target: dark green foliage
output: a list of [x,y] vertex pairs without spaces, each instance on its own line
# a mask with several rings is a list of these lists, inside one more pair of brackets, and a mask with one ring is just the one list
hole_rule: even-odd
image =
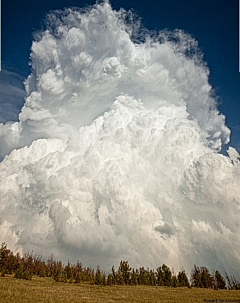
[[172,276],[171,282],[171,286],[175,288],[178,287],[178,281],[176,276],[174,276],[176,275]]
[[208,288],[214,288],[214,277],[210,274],[208,269],[205,267],[198,267],[195,265],[194,264],[194,269],[192,270],[191,279],[192,285],[193,287]]
[[95,279],[94,283],[98,285],[102,284],[102,276],[101,271],[99,266],[98,266],[96,271],[95,278]]
[[16,271],[14,277],[14,278],[21,279],[23,278],[23,266],[20,266]]
[[106,283],[106,275],[104,272],[102,275],[102,285],[104,285],[105,287]]
[[50,255],[47,261],[47,276],[49,277],[53,277],[56,272],[56,261],[54,261],[54,258],[52,254],[51,257]]
[[149,273],[149,285],[151,286],[155,286],[156,284],[156,276],[154,271],[152,270],[150,270]]
[[28,280],[32,280],[32,274],[30,270],[28,269],[27,269],[23,272],[22,277],[23,279]]
[[16,271],[14,277],[15,278],[20,279],[31,280],[32,278],[32,273],[29,269],[25,269],[24,271],[23,266],[20,266]]
[[131,284],[131,268],[128,263],[127,261],[121,261],[118,269],[118,278],[119,284]]
[[210,274],[208,269],[205,267],[201,267],[201,277],[204,289],[205,288],[213,288],[214,286],[214,277]]
[[169,267],[164,264],[163,263],[162,267],[158,267],[157,270],[156,274],[157,284],[159,286],[172,286],[172,273]]
[[107,285],[112,285],[113,284],[113,280],[112,277],[113,277],[111,273],[109,275],[108,273],[107,280]]
[[57,272],[55,272],[53,277],[55,282],[62,282],[62,272],[60,267],[58,267],[56,271]]
[[159,267],[158,266],[156,275],[157,277],[157,285],[159,286],[163,286],[163,272],[161,267]]
[[85,270],[83,271],[84,273],[85,281],[87,281],[91,283],[92,284],[94,284],[94,270],[88,267],[83,269]]
[[178,274],[177,278],[178,282],[178,286],[183,287],[190,287],[190,284],[186,274],[184,270],[181,270]]
[[144,267],[140,267],[139,270],[138,280],[138,284],[143,285],[150,285],[149,280],[149,276],[147,272]]
[[[105,285],[114,285],[118,284],[139,285],[178,287],[191,287],[187,276],[184,270],[180,271],[177,276],[171,272],[170,268],[164,264],[162,266],[158,267],[156,271],[147,269],[141,267],[138,269],[131,268],[127,261],[121,261],[117,272],[112,266],[112,271],[106,276],[106,274],[100,270],[99,266],[96,271],[88,267],[84,269],[79,261],[75,264],[68,263],[64,266],[61,261],[55,261],[52,254],[48,259],[46,264],[39,256],[34,257],[33,254],[25,254],[23,258],[17,253],[15,256],[12,251],[8,249],[6,244],[2,243],[0,250],[0,273],[2,278],[8,274],[14,274],[14,278],[31,280],[33,275],[38,275],[41,277],[53,277],[56,282],[73,283],[87,282],[92,284]],[[191,273],[191,286],[196,287],[220,289],[226,289],[226,282],[227,282],[228,289],[233,289],[240,290],[240,282],[235,277],[226,275],[226,281],[222,276],[219,271],[215,271],[213,275],[211,275],[206,267],[199,267],[195,265]]]
[[8,248],[7,250],[7,246],[6,243],[2,243],[0,250],[0,271],[2,271],[2,269],[6,270],[6,266],[9,255],[11,252]]
[[131,284],[133,285],[137,285],[138,283],[137,275],[134,269],[133,269],[131,273]]
[[39,277],[46,277],[46,268],[43,266],[42,266],[39,271]]
[[1,272],[1,277],[5,277],[6,273],[4,267]]
[[162,265],[163,279],[163,285],[166,286],[171,286],[172,274],[170,268],[164,264]]
[[15,257],[11,250],[6,247],[8,246],[4,243],[2,243],[0,250],[0,272],[4,274],[11,274],[13,273],[19,268],[20,264],[20,258],[18,253]]
[[117,284],[117,272],[116,274],[115,269],[113,265],[112,267],[112,283],[113,285]]
[[231,277],[227,275],[227,274],[226,272],[226,277],[228,284],[228,289],[231,289],[240,290],[240,282],[237,280],[236,279],[234,276],[231,276]]
[[65,266],[64,270],[64,274],[66,274],[68,280],[69,279],[72,277],[72,270],[70,262],[67,262],[69,263]]
[[226,284],[225,280],[222,275],[221,275],[219,271],[215,271],[215,289],[226,289]]
[[67,275],[66,272],[63,272],[61,281],[64,283],[67,283],[68,281]]
[[203,284],[201,278],[201,273],[200,268],[195,265],[194,264],[194,269],[192,270],[191,277],[191,283],[193,287],[201,287],[199,288],[203,287]]
[[75,283],[80,283],[82,281],[81,278],[81,274],[79,271],[75,277]]

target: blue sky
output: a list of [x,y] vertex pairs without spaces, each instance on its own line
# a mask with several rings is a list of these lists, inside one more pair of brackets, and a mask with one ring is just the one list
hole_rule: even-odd
[[[240,150],[240,86],[238,33],[239,23],[239,17],[238,0],[200,0],[153,0],[144,1],[134,0],[112,0],[111,3],[114,9],[118,9],[122,7],[126,9],[132,9],[141,17],[143,25],[148,29],[161,30],[165,28],[172,29],[178,28],[184,30],[192,35],[198,40],[200,48],[204,54],[204,59],[207,63],[210,69],[210,82],[213,86],[218,97],[219,109],[226,117],[226,121],[228,126],[232,132],[230,145]],[[33,0],[2,0],[2,69],[10,72],[1,74],[0,81],[0,95],[2,100],[6,93],[6,82],[16,86],[17,80],[16,74],[20,75],[24,78],[30,73],[29,60],[29,55],[33,33],[40,29],[47,13],[51,10],[74,6],[81,7],[95,3],[95,1],[85,0],[51,0],[45,1]],[[16,102],[16,107],[19,108],[19,97]],[[0,106],[4,103],[0,99]],[[16,113],[12,116],[17,117]]]

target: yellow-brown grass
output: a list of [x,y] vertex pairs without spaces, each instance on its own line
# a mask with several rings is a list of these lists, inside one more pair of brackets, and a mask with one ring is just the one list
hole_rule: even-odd
[[15,279],[12,276],[0,277],[0,302],[30,303],[31,302],[60,302],[118,302],[159,302],[163,303],[168,302],[176,303],[183,302],[200,302],[215,302],[219,303],[224,302],[240,302],[240,291],[232,290],[215,290],[192,288],[191,289],[185,288],[150,287],[148,286],[102,286],[86,284],[81,284],[57,283],[51,278],[43,278],[35,277],[30,281]]

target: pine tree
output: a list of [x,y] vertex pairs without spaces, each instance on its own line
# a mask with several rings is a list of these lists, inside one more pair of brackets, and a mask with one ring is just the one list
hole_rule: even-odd
[[139,284],[142,285],[147,285],[151,284],[149,282],[149,275],[147,271],[144,267],[140,267],[139,270]]
[[112,266],[112,283],[113,285],[117,284],[117,274],[116,274],[114,266]]
[[177,278],[178,280],[178,286],[183,287],[190,287],[190,284],[186,274],[184,270],[181,270],[178,274]]
[[193,287],[201,287],[199,288],[203,287],[203,284],[201,278],[201,272],[200,268],[195,265],[194,264],[194,268],[191,273],[191,283]]
[[107,285],[112,285],[113,284],[112,277],[113,277],[111,273],[109,273],[107,279]]
[[210,274],[208,269],[205,267],[201,267],[201,277],[202,283],[204,288],[213,288],[214,286],[214,277]]
[[170,268],[164,264],[162,265],[163,279],[163,285],[166,286],[171,286],[172,273],[171,272]]
[[66,273],[67,277],[67,279],[70,279],[72,275],[72,270],[70,262],[68,260],[68,264],[67,264],[64,269],[64,273]]
[[102,275],[102,285],[104,285],[105,287],[106,283],[106,275],[104,272]]
[[7,248],[6,242],[5,244],[4,241],[1,245],[0,252],[0,270],[1,272],[4,267],[5,271],[7,270],[6,266],[7,260],[11,251],[8,249]]
[[14,277],[14,278],[21,279],[23,278],[23,266],[21,265],[16,271]]
[[227,274],[226,272],[226,277],[228,284],[228,289],[231,289],[240,290],[240,282],[233,276],[231,276],[231,277],[227,275]]
[[118,284],[130,284],[131,278],[130,280],[131,272],[131,268],[128,263],[127,261],[122,261],[121,260],[120,265],[118,269],[118,278],[120,283]]
[[226,284],[225,280],[222,275],[221,275],[219,271],[215,271],[215,276],[214,274],[215,280],[215,288],[218,289],[226,289]]
[[154,286],[156,285],[156,276],[154,271],[152,270],[150,270],[149,275],[149,285]]
[[47,264],[47,276],[50,277],[54,276],[55,272],[54,271],[54,261],[53,254],[51,254],[48,259]]
[[43,265],[40,269],[39,273],[39,277],[46,277],[46,270],[44,266]]
[[157,274],[156,272],[157,278],[157,285],[159,286],[163,286],[163,272],[161,266],[157,268]]
[[19,268],[20,264],[18,263],[18,259],[13,253],[10,249],[7,248],[7,244],[6,243],[2,243],[1,245],[0,252],[0,271],[3,275],[6,274],[11,274]]
[[75,283],[80,283],[82,281],[81,272],[78,272],[76,275],[75,279]]
[[63,272],[61,282],[66,283],[68,282],[67,273],[65,272]]
[[213,288],[214,286],[214,277],[210,274],[208,269],[206,267],[202,267],[200,268],[195,265],[194,264],[194,268],[192,271],[191,276],[191,280],[192,286],[196,287],[205,288]]
[[28,280],[32,280],[32,274],[30,270],[28,269],[27,269],[23,272],[22,277],[22,279]]
[[94,283],[98,285],[102,284],[102,277],[100,269],[100,268],[98,265],[95,276],[95,280]]
[[137,279],[137,275],[134,269],[133,269],[131,273],[131,284],[133,285],[137,285],[138,283]]
[[58,267],[54,275],[54,281],[57,282],[61,282],[62,280],[62,273],[60,267]]
[[178,281],[176,276],[174,275],[173,274],[171,281],[171,286],[175,288],[178,287]]

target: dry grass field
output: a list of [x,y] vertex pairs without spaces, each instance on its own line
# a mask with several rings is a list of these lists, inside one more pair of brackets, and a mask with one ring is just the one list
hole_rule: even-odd
[[0,277],[0,302],[13,302],[17,303],[44,302],[68,302],[152,302],[159,302],[163,303],[168,302],[176,303],[183,302],[200,302],[240,302],[240,291],[232,290],[215,290],[192,288],[193,289],[183,288],[176,288],[141,286],[102,286],[86,284],[81,284],[57,283],[51,278],[40,278],[35,275],[31,281],[15,279],[12,276]]

